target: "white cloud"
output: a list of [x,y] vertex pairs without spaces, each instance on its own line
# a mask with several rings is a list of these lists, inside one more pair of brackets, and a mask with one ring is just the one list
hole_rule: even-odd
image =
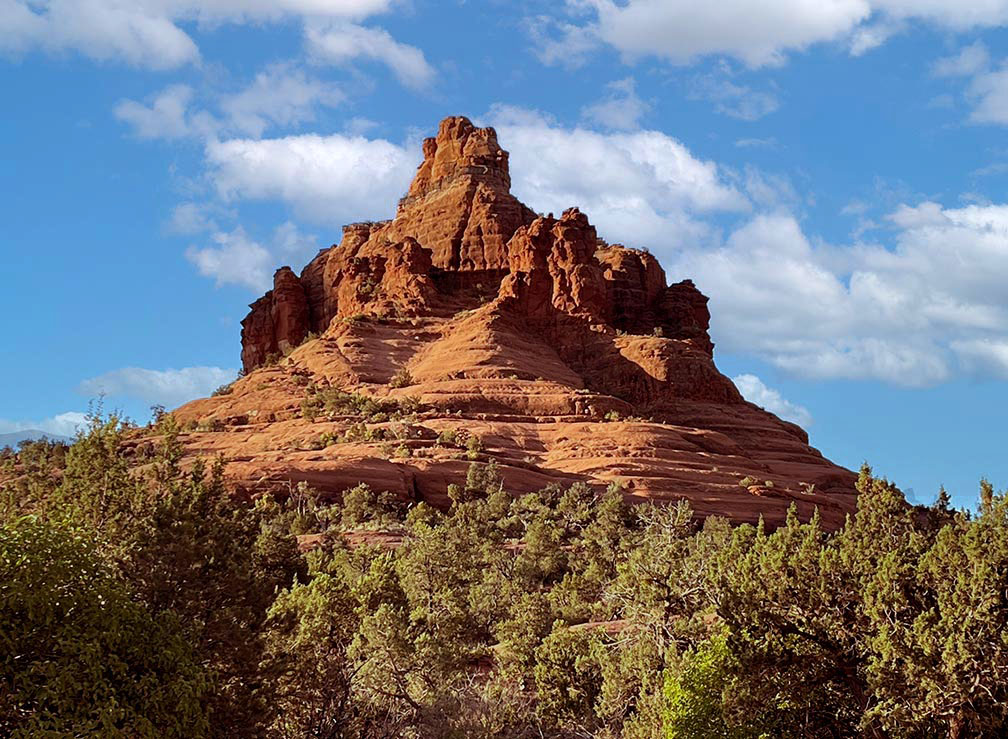
[[716,54],[734,57],[753,67],[782,63],[787,52],[802,50],[815,43],[840,39],[872,14],[868,0],[780,0],[770,3],[760,0],[726,0],[722,2],[696,3],[685,0],[635,0],[622,4],[607,0],[588,0],[587,5],[593,9],[595,17],[581,32],[592,33],[630,58],[648,55],[658,56],[677,64],[687,64],[702,56]]
[[288,257],[314,256],[319,248],[318,238],[313,234],[302,233],[294,223],[289,221],[277,227],[274,234],[274,244],[277,252]]
[[860,56],[882,45],[890,38],[903,29],[904,24],[890,20],[883,20],[875,23],[864,25],[854,30],[850,38],[849,47],[850,54],[855,57]]
[[12,433],[22,431],[40,431],[57,436],[74,437],[79,429],[87,425],[87,415],[82,412],[71,411],[59,414],[45,419],[34,421],[17,421],[0,419],[0,433]]
[[733,57],[752,67],[782,64],[790,53],[800,52],[817,43],[844,42],[852,54],[859,55],[878,46],[912,22],[925,23],[940,28],[959,32],[976,28],[1004,26],[1008,21],[1008,0],[774,0],[724,0],[720,2],[698,3],[685,0],[566,0],[567,12],[576,20],[540,19],[534,24],[540,38],[550,36],[555,40],[537,52],[546,63],[570,63],[572,49],[580,52],[573,61],[583,60],[593,44],[608,43],[630,61],[642,56],[655,56],[677,64],[688,64],[703,56],[714,55]]
[[726,180],[716,163],[697,159],[681,142],[656,130],[605,134],[583,128],[566,129],[534,111],[497,105],[485,121],[497,127],[500,139],[511,153],[512,192],[536,210],[558,212],[577,204],[590,216],[604,238],[619,239],[638,246],[653,246],[685,240],[699,240],[706,243],[710,236],[710,226],[696,218],[696,214],[747,211],[751,206],[746,196]]
[[957,54],[939,59],[933,64],[932,71],[937,77],[949,77],[970,76],[982,71],[988,67],[990,60],[989,52],[986,47],[980,40],[973,44],[965,47]]
[[73,50],[98,60],[119,59],[131,64],[159,69],[171,68],[198,60],[199,52],[193,40],[174,23],[171,16],[144,5],[108,0],[0,0],[0,49],[19,54],[37,47],[49,52]]
[[390,217],[398,198],[403,195],[420,160],[419,145],[402,146],[380,139],[335,134],[328,136],[304,135],[262,140],[242,139],[209,142],[205,148],[210,180],[223,200],[280,200],[293,206],[299,213],[313,221],[336,225],[364,219]]
[[706,75],[695,80],[690,94],[692,98],[710,101],[717,112],[745,121],[754,121],[776,111],[781,106],[777,97],[773,92],[756,90],[744,85],[737,84],[728,79],[724,69],[718,74]]
[[804,407],[793,403],[785,399],[778,390],[767,387],[759,377],[751,374],[744,374],[731,378],[745,399],[759,406],[785,420],[793,422],[806,429],[812,422],[812,414]]
[[149,106],[132,100],[119,101],[114,111],[116,118],[131,125],[136,135],[142,138],[152,139],[156,138],[173,139],[189,136],[192,132],[187,110],[194,94],[192,88],[182,84],[170,86],[157,95]]
[[992,375],[1004,379],[1008,379],[1008,338],[986,338],[951,342],[951,347],[966,368],[977,373]]
[[332,64],[342,64],[350,60],[362,58],[381,62],[390,68],[403,85],[418,89],[428,86],[435,78],[435,70],[428,64],[421,49],[396,41],[385,29],[366,27],[349,23],[328,23],[324,24],[309,24],[306,28],[306,42],[309,52],[317,61]]
[[389,9],[392,0],[0,0],[0,51],[21,54],[36,48],[49,52],[75,51],[98,60],[121,60],[131,64],[159,69],[173,68],[199,60],[199,51],[195,42],[178,24],[195,20],[201,25],[213,25],[221,23],[276,22],[292,17],[322,17],[358,20]]
[[609,92],[603,99],[582,109],[582,116],[607,128],[621,130],[631,130],[639,127],[639,119],[650,110],[650,105],[640,98],[636,93],[635,81],[630,77],[607,84],[607,88]]
[[533,42],[534,52],[541,62],[550,65],[558,65],[571,69],[581,66],[600,45],[600,40],[592,27],[584,27],[569,23],[559,22],[547,16],[538,16],[526,20],[526,28]]
[[79,392],[91,396],[106,395],[112,397],[128,397],[152,404],[159,404],[173,408],[196,398],[207,396],[216,388],[233,380],[237,375],[237,370],[200,366],[177,369],[157,370],[129,367],[115,370],[80,382]]
[[993,27],[1005,25],[1008,21],[1008,0],[872,0],[873,7],[891,18],[923,21],[945,29],[956,31],[963,31],[980,27]]
[[308,79],[303,71],[295,69],[286,64],[274,65],[259,73],[249,87],[238,93],[224,96],[220,103],[220,109],[230,124],[230,128],[243,134],[259,136],[270,126],[290,126],[314,119],[317,106],[336,106],[345,100],[344,95],[333,86],[315,79]]
[[[970,45],[963,47],[957,54],[939,59],[932,65],[933,74],[938,77],[957,78],[967,78],[964,94],[966,101],[972,108],[969,117],[970,122],[981,124],[1008,124],[1008,60],[1002,59],[995,65],[986,46],[982,42],[978,41]],[[947,99],[952,103],[946,107],[954,107],[954,98],[945,94],[934,100]]]
[[811,243],[794,217],[786,213],[760,214],[733,232],[723,245],[715,249],[693,248],[672,252],[665,262],[672,275],[690,276],[711,297],[712,333],[722,350],[754,354],[797,375],[821,378],[879,379],[899,385],[920,386],[944,381],[960,371],[987,373],[999,363],[1008,324],[1008,299],[999,283],[1008,270],[1008,205],[973,205],[951,210],[929,202],[898,208],[888,218],[894,229],[891,245],[856,244],[843,248]]
[[185,202],[178,205],[173,209],[171,217],[166,225],[166,230],[172,233],[188,235],[219,230],[216,218],[219,215],[231,215],[218,205],[209,203]]
[[287,127],[314,119],[318,107],[339,105],[345,99],[343,94],[331,84],[311,78],[289,64],[274,64],[261,71],[247,87],[237,92],[220,95],[215,102],[220,111],[216,114],[192,105],[195,93],[188,85],[171,85],[159,93],[149,105],[131,100],[120,101],[115,109],[115,117],[132,126],[136,135],[142,138],[176,139],[186,137],[213,139],[232,134],[260,136],[269,128],[278,126]]
[[977,123],[1008,124],[1008,68],[1002,68],[998,70],[980,74],[974,77],[967,90],[967,97],[973,101],[975,106],[970,115],[970,121]]
[[735,141],[735,146],[739,148],[778,149],[778,143],[775,137],[769,137],[767,138],[743,138]]
[[302,233],[294,223],[286,222],[276,228],[269,244],[262,244],[250,238],[241,226],[230,232],[216,231],[209,236],[216,245],[202,248],[190,246],[185,255],[197,268],[201,275],[214,278],[219,286],[223,284],[234,284],[247,287],[257,292],[263,292],[272,286],[272,276],[277,266],[283,263],[292,264],[297,268],[316,254],[320,245],[316,235]]
[[255,291],[263,292],[271,286],[273,272],[276,266],[273,255],[262,245],[248,237],[241,226],[230,232],[215,232],[211,237],[217,246],[198,248],[191,245],[186,252],[186,256],[197,268],[201,275],[215,278],[218,286],[228,283],[246,286]]

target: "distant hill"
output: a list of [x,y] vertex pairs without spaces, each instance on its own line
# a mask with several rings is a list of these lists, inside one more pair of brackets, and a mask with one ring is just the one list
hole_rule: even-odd
[[27,440],[38,440],[44,438],[54,441],[58,441],[66,443],[70,443],[74,440],[68,437],[49,433],[39,430],[33,429],[29,429],[13,432],[0,434],[0,449],[7,447],[16,449],[21,442]]

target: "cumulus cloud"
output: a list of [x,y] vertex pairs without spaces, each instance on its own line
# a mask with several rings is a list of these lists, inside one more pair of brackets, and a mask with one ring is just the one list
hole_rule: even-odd
[[534,45],[534,54],[546,65],[558,65],[571,69],[581,66],[600,45],[600,41],[593,28],[559,21],[548,16],[537,16],[526,20],[526,27]]
[[397,41],[384,29],[368,27],[350,23],[331,23],[324,24],[309,24],[306,28],[306,43],[309,52],[316,61],[332,64],[341,64],[354,59],[369,59],[386,65],[404,85],[417,89],[427,87],[435,77],[435,72],[420,49]]
[[135,135],[149,139],[175,139],[187,137],[214,139],[231,135],[261,136],[268,128],[290,126],[313,120],[319,107],[340,105],[345,99],[343,93],[332,84],[311,78],[288,63],[273,64],[261,71],[247,87],[239,91],[218,96],[215,102],[218,112],[214,113],[193,105],[195,91],[187,85],[171,85],[156,95],[149,104],[130,100],[119,101],[115,109],[116,117],[133,128]]
[[201,248],[190,246],[186,252],[186,256],[197,268],[201,275],[215,278],[218,286],[229,283],[246,286],[255,291],[265,291],[271,283],[271,276],[274,265],[273,257],[267,249],[247,236],[243,228],[239,227],[232,232],[215,232],[210,239],[217,245]]
[[73,50],[98,60],[119,59],[131,64],[159,69],[172,68],[198,60],[199,52],[195,43],[174,21],[171,15],[138,5],[107,0],[51,0],[39,2],[24,0],[0,0],[0,50],[18,54],[37,48],[50,52]]
[[233,217],[234,213],[229,213],[226,209],[215,203],[203,203],[190,201],[181,203],[174,208],[171,216],[165,225],[166,230],[171,233],[189,235],[220,230],[216,219],[220,216]]
[[631,78],[627,78],[607,84],[608,93],[603,99],[582,109],[582,116],[607,128],[621,130],[631,130],[639,127],[639,119],[650,110],[650,105],[640,98],[636,93],[635,81]]
[[418,145],[403,146],[385,140],[338,134],[328,136],[302,135],[270,139],[236,139],[208,142],[206,149],[208,175],[220,197],[226,201],[245,200],[278,200],[293,206],[298,213],[316,222],[337,225],[363,219],[388,217],[393,204],[403,195],[420,160]]
[[702,56],[716,54],[734,57],[753,67],[782,63],[787,52],[801,50],[817,42],[841,39],[872,14],[867,0],[828,0],[824,2],[808,2],[804,0],[780,0],[771,4],[758,0],[728,0],[724,2],[699,4],[682,0],[633,0],[619,4],[610,0],[590,0],[586,3],[568,4],[577,7],[589,6],[595,18],[588,23],[569,30],[567,34],[589,34],[620,51],[629,60],[642,56],[653,55],[677,64],[687,64]]
[[315,242],[314,237],[302,235],[293,224],[288,223],[279,227],[274,236],[274,248],[270,248],[250,238],[241,225],[230,232],[218,231],[211,234],[210,238],[214,245],[205,247],[189,246],[185,255],[197,268],[201,275],[214,278],[218,286],[225,284],[234,284],[247,287],[256,292],[262,292],[272,287],[272,277],[281,256],[296,264]]
[[717,164],[697,158],[679,141],[659,131],[601,133],[585,128],[565,128],[534,111],[498,105],[488,114],[486,122],[494,125],[511,154],[512,192],[536,210],[559,212],[572,205],[580,205],[590,216],[604,238],[621,239],[638,246],[678,243],[683,240],[708,241],[711,228],[696,215],[749,210],[751,205],[747,197],[729,181]]
[[1004,379],[1008,379],[1008,337],[1004,338],[987,338],[953,341],[950,346],[957,354],[966,368],[978,373],[990,375]]
[[1008,265],[1008,206],[993,205],[948,209],[931,202],[897,208],[887,219],[894,229],[890,245],[856,244],[841,248],[811,242],[795,218],[787,213],[760,214],[734,231],[719,249],[689,249],[670,255],[673,274],[689,275],[711,296],[713,337],[724,350],[754,354],[792,373],[819,378],[879,379],[899,385],[918,386],[938,383],[960,372],[986,372],[998,363],[1008,317],[1008,302],[998,284]]
[[27,431],[39,431],[56,436],[72,437],[76,435],[78,429],[84,427],[88,421],[84,412],[69,411],[48,418],[32,421],[16,421],[4,419],[0,419],[0,433],[5,434]]
[[261,136],[266,129],[272,126],[289,126],[313,120],[318,106],[334,107],[345,100],[343,93],[330,84],[307,77],[303,71],[294,68],[288,64],[276,64],[259,73],[248,87],[240,92],[224,96],[220,102],[220,108],[233,130],[252,136]]
[[904,23],[890,19],[886,19],[878,22],[863,25],[853,31],[849,43],[849,51],[852,56],[861,56],[885,43],[890,38],[895,35],[904,28]]
[[[568,0],[566,6],[571,19],[553,19],[554,48],[538,52],[545,62],[565,62],[564,49],[584,49],[592,43],[609,45],[619,51],[628,62],[642,56],[655,56],[676,64],[688,64],[705,55],[730,56],[752,67],[782,64],[790,53],[802,51],[817,43],[844,42],[855,56],[879,46],[908,23],[917,22],[955,31],[1008,24],[1008,0],[822,0],[814,3],[807,0],[725,0],[715,3],[697,3],[686,0]],[[535,27],[543,29],[542,19]]]
[[[979,41],[964,47],[956,54],[938,59],[932,66],[934,76],[948,78],[965,78],[966,82],[963,94],[968,105],[972,108],[969,117],[969,122],[981,124],[1008,124],[1008,60],[1002,59],[995,63],[985,45]],[[951,102],[953,107],[955,99],[950,96],[946,96]]]
[[179,84],[167,87],[156,96],[148,106],[133,100],[121,100],[114,109],[115,116],[120,120],[130,125],[138,137],[149,139],[174,139],[189,136],[192,132],[192,125],[188,115],[188,108],[193,96],[193,89],[187,85]]
[[731,378],[745,399],[759,406],[785,420],[793,422],[805,428],[812,424],[812,415],[806,408],[786,400],[777,389],[767,387],[760,378],[752,374],[743,374]]
[[19,55],[36,48],[49,52],[75,51],[98,60],[117,59],[131,64],[158,69],[166,69],[197,61],[200,55],[195,41],[180,27],[180,23],[195,21],[201,25],[277,21],[292,17],[323,17],[357,20],[388,9],[392,0],[129,0],[0,0],[0,50]]
[[121,368],[80,382],[79,392],[91,396],[106,395],[112,397],[126,397],[152,404],[159,404],[172,408],[194,399],[207,396],[216,388],[233,380],[237,375],[237,370],[212,367],[199,366],[176,369],[156,370],[133,367]]

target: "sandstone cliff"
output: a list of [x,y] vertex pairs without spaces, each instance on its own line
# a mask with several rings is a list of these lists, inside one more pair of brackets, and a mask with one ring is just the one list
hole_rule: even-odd
[[465,117],[443,120],[436,137],[423,141],[424,160],[391,221],[346,225],[341,243],[320,252],[297,276],[287,266],[277,271],[273,290],[255,302],[241,327],[244,374],[227,394],[191,403],[174,412],[181,422],[200,429],[185,436],[189,455],[223,454],[234,483],[251,492],[302,480],[334,495],[362,480],[408,497],[444,504],[448,484],[462,478],[471,461],[496,460],[507,484],[518,493],[556,482],[620,483],[628,495],[641,499],[688,500],[701,515],[719,513],[741,520],[780,520],[793,501],[806,516],[818,505],[827,523],[836,525],[853,506],[853,473],[831,463],[809,446],[806,433],[747,402],[714,365],[707,299],[688,279],[669,285],[657,259],[644,251],[604,243],[579,209],[539,217],[510,194],[508,158],[492,128],[477,128]]

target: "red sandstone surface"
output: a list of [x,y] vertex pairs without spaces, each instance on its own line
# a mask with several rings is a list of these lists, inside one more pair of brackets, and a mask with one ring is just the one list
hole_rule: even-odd
[[[805,517],[818,507],[827,525],[838,525],[854,505],[853,473],[824,459],[801,429],[747,402],[714,364],[707,299],[688,279],[668,286],[664,270],[648,252],[602,242],[585,214],[573,207],[559,216],[538,216],[510,194],[508,158],[492,128],[477,128],[465,117],[444,119],[436,137],[423,141],[424,160],[391,221],[346,225],[341,243],[320,252],[297,276],[288,266],[277,270],[273,289],[254,303],[241,326],[244,374],[226,394],[189,403],[173,413],[184,426],[199,428],[183,435],[188,455],[224,456],[227,473],[239,489],[253,493],[303,481],[333,496],[362,481],[410,499],[446,504],[448,483],[463,481],[470,462],[496,460],[507,488],[520,494],[554,483],[620,484],[633,500],[688,501],[700,515],[721,514],[739,521],[780,521],[792,502]],[[360,414],[340,408],[306,412],[304,400],[339,391],[374,398],[385,404],[384,412]]]

